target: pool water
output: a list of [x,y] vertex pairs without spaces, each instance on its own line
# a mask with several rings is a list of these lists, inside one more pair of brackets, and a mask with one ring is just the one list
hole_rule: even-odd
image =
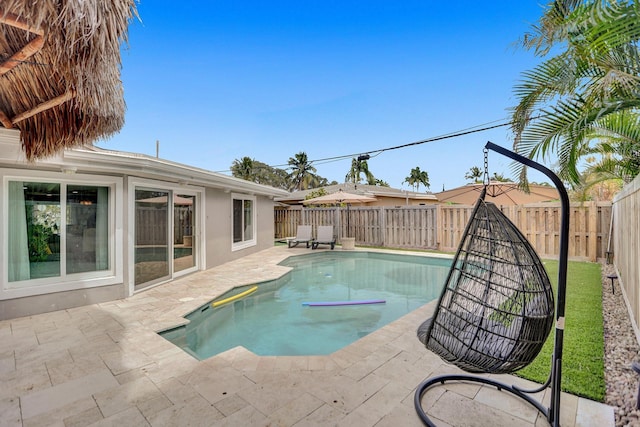
[[[161,335],[201,360],[241,345],[258,355],[326,355],[342,348],[438,297],[450,268],[451,259],[366,252],[327,252],[289,257],[280,265],[291,266],[294,270],[277,280],[261,283],[255,293],[214,309],[209,303],[186,316],[191,321],[187,325],[162,332]],[[385,299],[385,304],[309,307],[303,302]],[[243,286],[216,298],[221,300],[250,288]]]

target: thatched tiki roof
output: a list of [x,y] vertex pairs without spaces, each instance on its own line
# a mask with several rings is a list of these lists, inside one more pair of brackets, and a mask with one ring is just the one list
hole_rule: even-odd
[[0,126],[20,129],[23,148],[28,160],[50,155],[64,148],[91,143],[97,139],[110,136],[120,130],[124,123],[125,106],[120,71],[120,45],[126,41],[128,24],[136,13],[134,0],[3,0],[0,4]]

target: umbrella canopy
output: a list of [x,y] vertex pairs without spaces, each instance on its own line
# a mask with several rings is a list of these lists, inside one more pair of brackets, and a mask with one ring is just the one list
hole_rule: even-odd
[[121,61],[120,51],[121,43],[125,41],[130,20],[136,15],[135,0],[79,1],[41,0],[37,1],[17,0],[2,0],[0,7],[0,127],[19,129],[24,153],[29,160],[51,155],[67,147],[89,144],[98,139],[113,135],[123,126],[125,107],[120,71]]
[[[144,199],[136,200],[136,202],[149,203],[156,203],[158,204],[167,203],[168,199],[167,196],[158,196],[156,197],[148,198]],[[173,201],[174,199],[174,205],[184,206],[193,204],[193,199],[189,198],[182,197],[174,194]]]
[[323,204],[327,204],[344,203],[348,204],[361,203],[366,203],[378,200],[374,197],[367,196],[365,195],[361,195],[345,192],[340,189],[336,192],[303,201],[303,204],[314,204],[318,205]]
[[324,204],[347,203],[347,235],[350,235],[350,217],[349,206],[354,203],[366,203],[378,200],[374,197],[373,197],[345,192],[341,189],[336,192],[303,201],[303,204],[313,204],[320,205]]
[[[539,185],[530,185],[530,192],[527,193],[518,188],[518,184],[511,182],[494,182],[488,183],[485,201],[493,203],[497,205],[521,205],[525,204],[558,200],[559,196],[557,191],[554,187]],[[471,184],[434,194],[440,202],[470,205],[474,205],[478,198],[485,184]]]

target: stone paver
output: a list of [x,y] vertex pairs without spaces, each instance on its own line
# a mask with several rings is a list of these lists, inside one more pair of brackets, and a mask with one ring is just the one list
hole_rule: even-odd
[[[276,264],[288,256],[309,252],[303,248],[275,247],[211,269],[192,274],[121,300],[0,322],[0,426],[180,426],[327,426],[422,426],[413,406],[414,390],[427,376],[460,372],[425,349],[415,337],[415,328],[434,311],[435,302],[430,303],[341,350],[327,356],[261,357],[239,347],[203,361],[198,361],[157,335],[158,331],[185,323],[183,316],[232,288],[276,278],[290,270]],[[438,425],[540,426],[548,424],[533,407],[509,394],[476,384],[447,383],[428,390],[423,399],[423,407]],[[565,427],[613,426],[613,409],[605,405],[563,394],[561,420]],[[527,386],[527,381],[503,375],[501,381]],[[537,398],[548,399],[549,392],[538,393]]]

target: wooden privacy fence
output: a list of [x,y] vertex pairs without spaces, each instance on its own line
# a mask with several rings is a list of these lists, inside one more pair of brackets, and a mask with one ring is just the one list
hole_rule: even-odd
[[613,247],[614,263],[627,301],[635,329],[636,338],[640,339],[638,328],[640,321],[640,216],[640,176],[637,176],[632,182],[626,185],[614,198]]
[[[323,225],[333,225],[339,243],[342,237],[354,237],[358,245],[414,249],[419,248],[452,252],[456,250],[472,211],[473,206],[453,205],[426,205],[420,206],[391,207],[387,206],[339,208],[275,208],[275,239],[295,236],[298,224]],[[611,218],[611,203],[586,202],[571,205],[569,255],[573,259],[595,261],[606,256]],[[502,206],[502,210],[529,240],[540,256],[550,258],[557,256],[559,245],[560,203],[541,203],[518,206]]]
[[153,206],[137,206],[135,212],[136,245],[167,245],[167,210],[166,205],[164,208]]

